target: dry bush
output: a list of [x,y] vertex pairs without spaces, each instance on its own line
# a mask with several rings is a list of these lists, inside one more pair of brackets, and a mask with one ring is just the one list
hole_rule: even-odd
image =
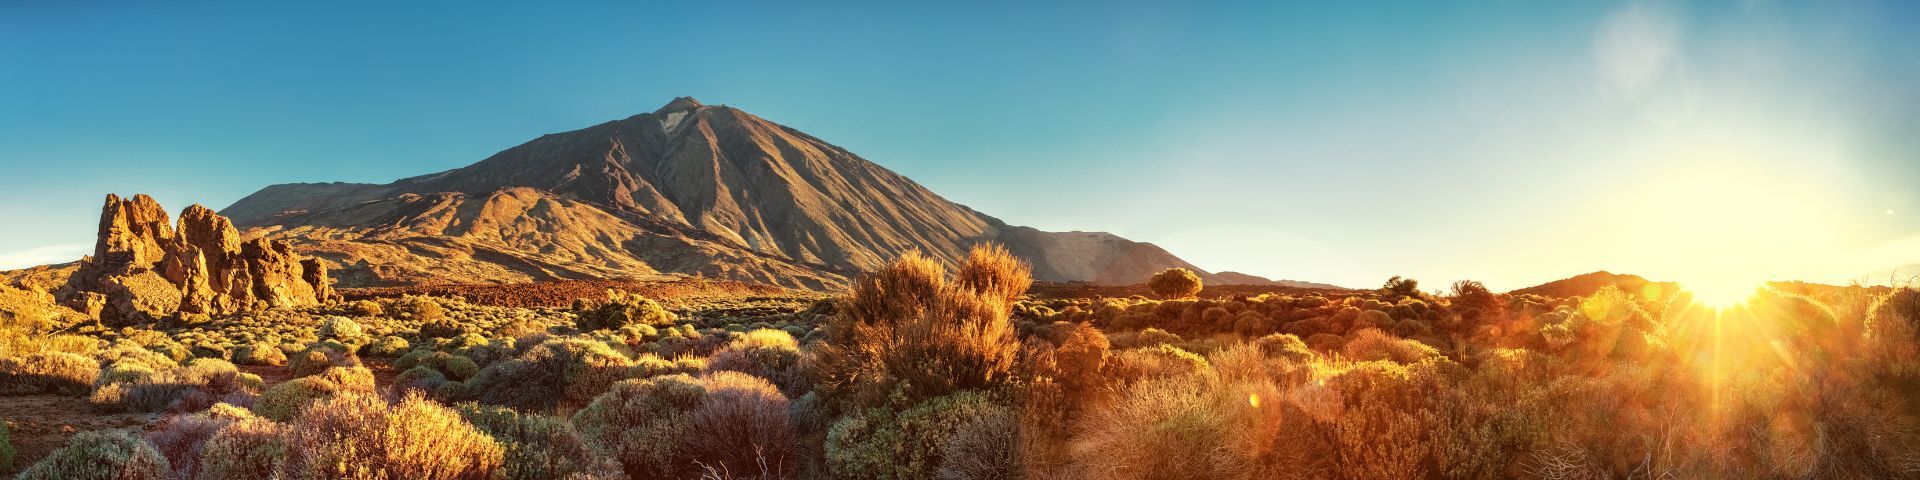
[[942,448],[942,460],[933,477],[942,480],[1012,480],[1024,478],[1022,431],[1019,416],[1010,411],[998,410],[970,420],[957,429]]
[[1212,394],[1216,382],[1206,375],[1145,380],[1131,385],[1114,401],[1103,408],[1087,410],[1072,450],[1077,470],[1090,480],[1194,478],[1230,478],[1236,472],[1215,462],[1215,456],[1227,448],[1221,435],[1227,416]]
[[333,367],[358,367],[362,365],[358,356],[349,349],[341,345],[330,343],[316,343],[299,353],[289,357],[287,368],[289,374],[295,377],[299,377],[317,374]]
[[258,392],[261,387],[261,379],[255,375],[242,373],[231,363],[218,359],[198,358],[183,366],[152,370],[142,364],[121,362],[110,367],[107,374],[98,381],[99,385],[89,399],[93,404],[109,411],[127,411],[156,412],[173,406],[185,411],[192,411],[209,406],[219,399],[237,394],[245,396]]
[[1164,298],[1193,298],[1202,290],[1203,286],[1201,279],[1193,272],[1185,268],[1176,267],[1165,270],[1150,277],[1147,282],[1147,286],[1154,294]]
[[1164,343],[1153,347],[1124,350],[1110,358],[1104,369],[1114,384],[1123,385],[1153,379],[1186,377],[1210,372],[1211,366],[1204,357]]
[[459,479],[486,480],[501,472],[504,449],[490,437],[464,421],[458,413],[417,395],[410,395],[391,406],[376,396],[358,392],[347,392],[310,406],[289,427],[287,457],[279,475],[288,479]]
[[19,395],[45,393],[64,395],[85,395],[91,391],[100,373],[100,365],[94,359],[75,354],[55,351],[30,354],[23,357],[0,357],[0,395]]
[[1347,358],[1358,361],[1386,360],[1404,364],[1412,364],[1427,361],[1437,361],[1446,359],[1436,349],[1417,341],[1398,338],[1377,329],[1370,328],[1355,332],[1342,347],[1342,352]]
[[624,381],[575,414],[571,421],[583,439],[601,453],[615,458],[631,478],[683,478],[695,476],[707,466],[733,474],[781,478],[791,477],[799,463],[793,456],[795,435],[787,415],[788,400],[767,381],[736,372],[718,372],[698,378],[680,374]]
[[1018,348],[1008,317],[1016,288],[1030,284],[1027,267],[1000,249],[978,246],[959,270],[968,277],[948,279],[944,268],[931,259],[912,253],[856,281],[851,292],[837,302],[839,314],[828,321],[828,340],[816,348],[814,371],[818,374],[820,386],[831,398],[860,406],[878,405],[900,390],[907,402],[936,397],[963,390],[996,388],[1007,380]]
[[69,439],[67,444],[18,474],[15,480],[160,480],[168,477],[169,466],[166,459],[145,439],[123,430],[84,431]]
[[422,322],[431,322],[443,319],[445,315],[445,310],[440,303],[431,297],[425,296],[406,295],[401,297],[392,299],[387,302],[383,309],[388,314],[395,317],[404,318]]

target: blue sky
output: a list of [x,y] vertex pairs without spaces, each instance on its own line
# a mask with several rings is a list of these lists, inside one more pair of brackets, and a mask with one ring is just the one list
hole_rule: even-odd
[[380,2],[308,5],[10,2],[0,6],[0,197],[0,268],[78,255],[91,241],[100,199],[108,192],[153,194],[173,211],[195,202],[219,208],[267,184],[303,181],[380,182],[464,165],[535,137],[647,111],[680,94],[737,107],[814,134],[913,178],[951,199],[1015,223],[1057,230],[1104,230],[1159,244],[1205,268],[1364,287],[1402,273],[1436,284],[1474,277],[1504,290],[1602,268],[1680,279],[1717,275],[1837,281],[1920,260],[1920,142],[1911,132],[1920,122],[1920,8],[1909,2],[1760,2],[1362,2],[1208,4],[1138,2],[996,3],[945,6],[628,3],[511,6]]

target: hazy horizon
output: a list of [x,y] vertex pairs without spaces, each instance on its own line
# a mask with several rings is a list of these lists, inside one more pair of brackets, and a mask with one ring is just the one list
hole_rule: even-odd
[[337,181],[379,183],[463,166],[536,137],[651,111],[677,95],[730,105],[819,137],[913,179],[946,198],[1014,224],[1050,230],[1106,231],[1157,245],[1205,269],[1366,288],[1396,274],[1419,278],[1428,289],[1467,277],[1504,291],[1600,269],[1684,282],[1795,279],[1842,284],[1920,260],[1920,141],[1906,132],[1920,122],[1918,6],[1895,2],[1796,4],[1752,1],[1711,6],[1671,3],[1271,6],[1115,5],[1108,8],[771,6],[753,10],[659,5],[451,12],[427,5],[292,7],[240,4],[217,8],[129,5],[105,13],[67,5],[0,5],[0,165],[12,174],[0,178],[0,221],[17,227],[0,239],[0,268],[74,260],[90,250],[103,195],[152,194],[173,213],[193,202],[220,208],[268,184]]

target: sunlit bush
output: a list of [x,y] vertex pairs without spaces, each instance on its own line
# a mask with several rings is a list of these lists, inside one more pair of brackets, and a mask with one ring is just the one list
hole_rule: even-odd
[[953,279],[948,279],[944,268],[936,261],[912,253],[855,282],[851,292],[838,302],[839,313],[828,323],[829,339],[816,348],[814,371],[819,373],[820,387],[833,398],[863,406],[879,405],[900,389],[908,401],[935,397],[967,389],[993,389],[1007,380],[1018,348],[1008,316],[1016,291],[1009,287],[1023,287],[1031,282],[1027,266],[997,247],[977,247]]
[[166,478],[170,468],[166,459],[146,440],[121,429],[82,432],[69,439],[67,444],[18,474],[16,480],[160,480]]
[[297,479],[341,478],[376,479],[492,479],[502,468],[504,449],[489,436],[467,423],[455,412],[417,395],[410,395],[391,406],[376,396],[358,392],[347,392],[312,405],[289,426],[287,458],[281,470],[285,477]]
[[631,325],[669,326],[678,318],[675,314],[668,311],[656,301],[642,296],[618,291],[610,291],[608,299],[578,313],[577,327],[584,332],[604,329],[615,330]]
[[699,378],[678,374],[622,382],[575,414],[571,421],[584,439],[602,453],[614,457],[631,478],[686,478],[710,467],[740,475],[764,475],[776,478],[790,476],[799,463],[793,456],[794,434],[787,415],[788,401],[767,381],[736,372],[718,372]]
[[1175,267],[1163,271],[1152,276],[1147,282],[1148,288],[1161,298],[1192,298],[1202,290],[1202,282],[1198,275],[1188,269]]
[[31,354],[23,357],[0,357],[0,394],[13,395],[48,393],[63,395],[84,395],[90,392],[100,374],[100,364],[91,358],[66,352],[51,351]]
[[601,342],[578,338],[564,338],[545,341],[517,359],[500,362],[480,370],[467,382],[479,401],[486,404],[507,406],[526,411],[546,411],[561,406],[583,406],[616,382],[625,378],[632,362]]

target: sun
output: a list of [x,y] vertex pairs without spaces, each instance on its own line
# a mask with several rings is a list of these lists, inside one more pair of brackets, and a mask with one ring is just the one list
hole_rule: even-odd
[[1694,303],[1718,310],[1739,305],[1754,297],[1761,287],[1761,282],[1727,279],[1697,279],[1681,282],[1681,288],[1690,293]]

